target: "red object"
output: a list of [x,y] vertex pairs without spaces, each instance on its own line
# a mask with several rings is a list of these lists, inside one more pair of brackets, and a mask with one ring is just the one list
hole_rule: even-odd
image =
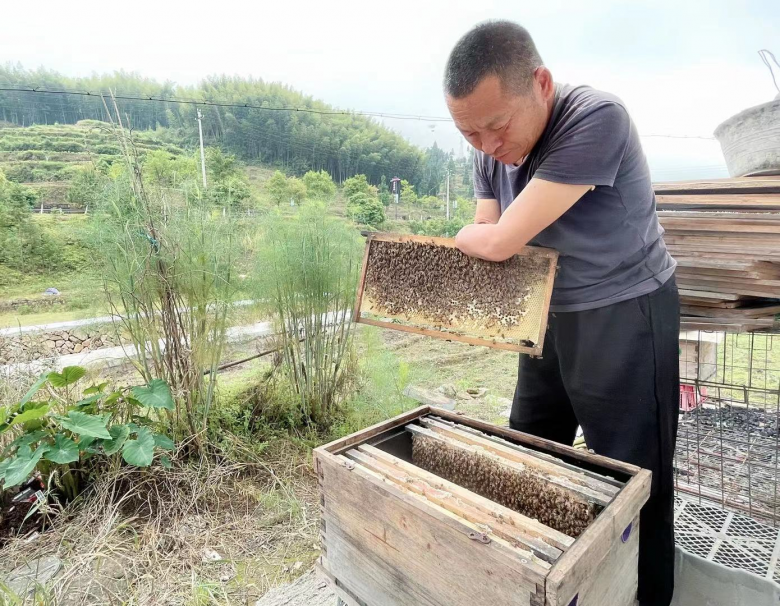
[[680,384],[680,410],[683,412],[689,412],[697,408],[701,404],[703,399],[706,395],[706,388],[702,387],[697,391],[696,386],[694,385]]

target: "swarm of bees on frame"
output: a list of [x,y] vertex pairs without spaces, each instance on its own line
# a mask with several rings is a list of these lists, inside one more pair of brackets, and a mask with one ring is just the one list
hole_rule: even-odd
[[519,325],[527,314],[534,287],[546,278],[550,260],[530,255],[515,256],[503,262],[495,263],[469,257],[455,248],[419,242],[389,242],[377,240],[371,243],[365,283],[365,292],[377,312],[406,318],[422,317],[439,326],[460,325],[467,324],[483,330],[503,331]]
[[487,456],[453,447],[426,436],[413,435],[413,464],[493,501],[538,521],[573,538],[577,538],[598,515],[597,505],[577,500],[563,490],[551,485],[543,478],[528,471],[516,469],[502,464]]

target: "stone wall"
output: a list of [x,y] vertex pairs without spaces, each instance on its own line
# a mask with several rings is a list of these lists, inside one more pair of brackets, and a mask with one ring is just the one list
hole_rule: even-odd
[[55,330],[43,332],[31,332],[8,336],[0,336],[0,365],[49,358],[99,349],[120,344],[115,334],[114,327],[110,325],[93,325],[63,330]]

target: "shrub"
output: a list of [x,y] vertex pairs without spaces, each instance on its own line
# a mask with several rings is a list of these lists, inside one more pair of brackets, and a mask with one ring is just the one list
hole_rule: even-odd
[[[163,465],[170,465],[170,461],[160,451],[174,449],[174,443],[164,434],[156,433],[158,410],[174,410],[173,400],[166,382],[156,379],[142,387],[127,387],[106,393],[107,382],[84,389],[82,398],[77,398],[77,385],[86,373],[85,369],[74,366],[43,374],[18,403],[0,408],[0,434],[7,445],[0,455],[0,481],[4,490],[22,484],[36,471],[46,478],[51,478],[69,500],[74,499],[83,487],[90,468],[94,468],[97,459],[118,461],[120,456],[128,465],[143,467],[151,466],[156,454]],[[49,389],[44,398],[35,398],[46,385]]]
[[306,189],[307,196],[311,199],[327,202],[332,200],[336,191],[336,186],[328,172],[322,170],[318,172],[312,171],[307,172],[303,177],[303,182]]
[[326,427],[331,422],[345,391],[352,369],[352,325],[348,318],[354,305],[355,289],[359,272],[362,246],[358,234],[346,224],[326,215],[323,206],[303,207],[301,214],[293,218],[272,217],[269,221],[260,252],[258,269],[260,293],[269,300],[274,319],[279,331],[284,373],[298,404],[298,415],[308,423]]
[[358,192],[348,199],[347,206],[348,216],[358,223],[370,226],[378,226],[385,222],[385,208],[376,196],[372,196]]
[[448,221],[445,219],[431,219],[424,221],[411,221],[410,226],[412,233],[422,235],[448,237],[455,237],[462,228],[470,222],[458,217],[457,217]]

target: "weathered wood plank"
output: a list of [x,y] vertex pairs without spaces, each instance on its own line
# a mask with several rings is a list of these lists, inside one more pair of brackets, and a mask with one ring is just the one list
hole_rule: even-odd
[[521,549],[527,550],[535,557],[539,558],[541,565],[546,569],[559,558],[565,548],[574,543],[572,538],[547,527],[534,520],[482,497],[433,474],[397,459],[393,462],[391,455],[369,446],[361,446],[359,451],[348,451],[348,456],[391,477],[397,482],[405,482],[423,491],[427,498],[474,523],[487,526]]
[[420,417],[427,413],[431,408],[427,406],[421,406],[401,414],[389,420],[380,422],[360,431],[338,439],[317,448],[314,452],[315,457],[320,453],[328,452],[331,453],[338,453],[343,450],[350,448],[356,444],[363,442],[381,433],[403,425]]
[[575,543],[556,563],[547,578],[546,589],[548,604],[552,606],[568,606],[581,589],[587,585],[589,579],[595,575],[616,543],[621,543],[621,537],[630,523],[636,518],[637,513],[646,502],[650,494],[651,472],[641,469],[628,483],[609,508],[605,509],[599,516],[584,532]]
[[515,440],[521,443],[548,453],[554,453],[581,461],[601,468],[630,476],[634,476],[640,471],[639,467],[568,446],[505,427],[498,426],[476,419],[459,415],[443,409],[431,407],[430,413],[442,418],[503,437],[509,440]]
[[747,177],[674,182],[654,183],[653,187],[656,195],[712,194],[719,195],[744,194],[755,194],[762,193],[775,194],[780,193],[780,178],[769,176],[762,177]]
[[528,566],[541,576],[545,576],[551,565],[555,562],[562,552],[538,541],[531,541],[531,545],[518,529],[482,511],[459,498],[454,493],[433,486],[420,477],[408,474],[363,452],[354,449],[349,451],[345,455],[371,471],[380,474],[394,482],[404,490],[408,490],[423,496],[433,503],[482,528],[488,537],[499,537],[518,550],[518,557],[528,560]]
[[512,449],[549,462],[556,466],[562,467],[583,475],[619,488],[621,488],[626,484],[611,477],[587,470],[565,462],[557,457],[510,442],[498,436],[493,435],[456,422],[447,420],[434,415],[430,415],[424,419],[431,419],[458,428],[458,429],[497,443]]
[[[484,543],[468,537],[480,535],[478,529],[423,498],[403,491],[392,482],[349,461],[353,469],[346,468],[339,459],[347,459],[326,454],[321,461],[325,476],[324,482],[328,549],[327,556],[335,574],[370,605],[420,604],[442,606],[471,606],[475,603],[522,604],[520,597],[537,591],[539,585],[527,579],[531,573],[515,554],[515,548],[506,548],[495,540]],[[354,545],[353,553],[358,559],[350,565],[340,551],[345,543]],[[468,575],[445,575],[444,570],[470,571]],[[401,588],[408,597],[405,602],[398,596]],[[341,534],[342,541],[332,540],[335,534]],[[371,574],[363,572],[370,564]]]
[[605,508],[612,500],[611,496],[596,492],[570,482],[567,478],[550,474],[526,464],[517,462],[488,450],[479,445],[472,445],[441,432],[413,425],[407,425],[406,428],[409,432],[435,440],[443,444],[456,449],[486,458],[518,473],[531,473],[543,479],[552,486],[579,502],[584,503],[592,503]]
[[599,499],[599,503],[606,505],[621,489],[617,486],[584,475],[527,453],[467,432],[461,429],[456,425],[450,425],[434,420],[429,417],[420,418],[420,424],[434,431],[470,445],[478,447],[506,459],[532,468],[539,471],[543,476],[551,478],[564,478],[566,481],[564,485],[572,489],[582,488],[582,497],[588,499]]
[[698,195],[687,193],[688,194],[674,195],[664,194],[656,195],[657,208],[696,208],[712,210],[727,209],[745,209],[780,210],[780,195],[774,194],[710,194]]
[[574,543],[574,539],[535,520],[470,491],[443,478],[411,464],[370,445],[360,445],[357,449],[383,462],[393,465],[403,471],[421,478],[432,486],[452,493],[462,500],[480,509],[494,518],[505,520],[531,539],[536,539],[555,548],[561,552],[566,550]]
[[483,339],[471,337],[454,333],[432,330],[398,323],[372,319],[360,315],[356,321],[360,323],[416,334],[433,337],[449,341],[456,341],[466,343],[471,345],[486,346],[496,349],[534,355],[541,355],[543,344],[531,347],[502,342],[494,340]]

